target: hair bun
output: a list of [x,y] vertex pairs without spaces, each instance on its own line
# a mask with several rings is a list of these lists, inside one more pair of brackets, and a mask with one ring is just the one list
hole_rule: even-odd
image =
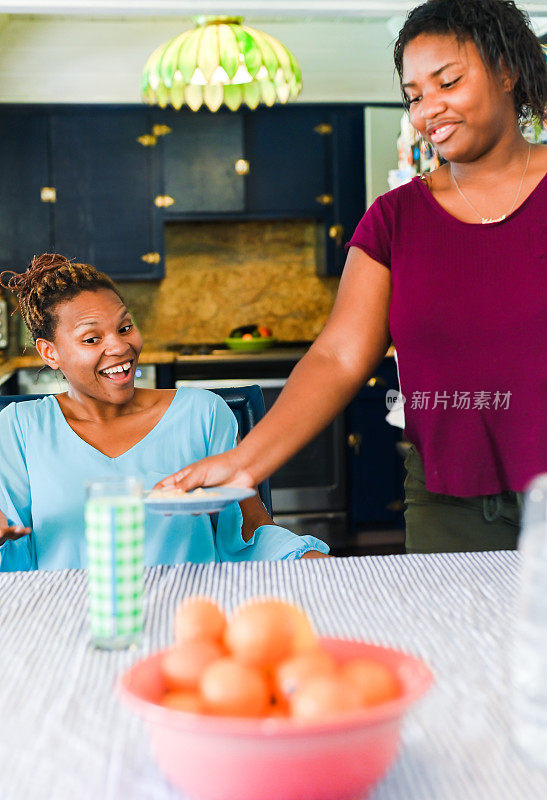
[[[51,272],[68,265],[72,262],[64,256],[56,253],[44,253],[40,255],[34,255],[24,273],[17,273],[11,270],[7,270],[0,273],[0,285],[12,291],[18,295],[28,293],[34,286],[40,282],[43,277],[47,272]],[[4,276],[12,276],[8,278]]]

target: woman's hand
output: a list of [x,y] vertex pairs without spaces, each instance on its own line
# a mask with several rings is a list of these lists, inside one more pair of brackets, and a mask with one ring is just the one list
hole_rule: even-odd
[[8,540],[17,540],[31,533],[31,528],[27,527],[18,526],[0,525],[0,547]]
[[189,491],[198,487],[216,486],[228,484],[233,486],[252,487],[257,483],[248,472],[240,467],[236,448],[222,454],[204,458],[165,478],[156,485],[153,489],[166,489],[175,488]]

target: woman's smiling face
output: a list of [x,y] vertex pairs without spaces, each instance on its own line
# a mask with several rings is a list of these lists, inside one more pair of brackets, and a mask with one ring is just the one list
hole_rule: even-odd
[[460,41],[453,35],[421,34],[407,44],[403,56],[403,87],[411,105],[409,110],[411,123],[421,135],[435,146],[442,157],[448,161],[465,162],[472,161],[489,150],[510,125],[514,127],[516,119],[512,95],[512,81],[508,76],[500,77],[485,66],[477,47],[471,40]]
[[102,288],[91,291],[82,291],[75,297],[59,305],[55,310],[57,321],[54,340],[46,349],[47,362],[61,370],[72,388],[79,393],[101,401],[122,404],[130,400],[134,392],[134,375],[142,345],[142,338],[124,304],[113,290]]

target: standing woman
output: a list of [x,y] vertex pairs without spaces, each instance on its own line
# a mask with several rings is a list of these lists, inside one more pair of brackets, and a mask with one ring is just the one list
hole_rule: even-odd
[[547,70],[541,47],[526,17],[510,0],[430,0],[410,12],[395,44],[395,64],[412,124],[447,162],[430,176],[420,176],[377,199],[359,223],[351,241],[336,303],[324,330],[294,370],[276,405],[240,446],[222,455],[201,461],[167,479],[186,488],[223,483],[252,485],[273,472],[316,434],[348,403],[385,355],[391,340],[398,351],[401,390],[405,397],[406,434],[412,445],[406,461],[406,545],[409,552],[506,549],[517,545],[522,491],[534,475],[547,470],[547,288],[547,147],[527,143],[518,124],[530,116],[543,120],[547,98]]

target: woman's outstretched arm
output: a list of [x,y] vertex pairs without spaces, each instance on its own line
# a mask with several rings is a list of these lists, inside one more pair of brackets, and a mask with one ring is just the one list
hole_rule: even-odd
[[198,461],[162,481],[159,486],[178,486],[186,491],[196,487],[226,484],[253,486],[274,472],[319,433],[347,404],[384,357],[390,342],[388,319],[391,293],[391,275],[388,269],[357,248],[351,247],[349,252],[334,308],[324,329],[306,354],[295,367],[277,401],[265,416],[233,450]]

